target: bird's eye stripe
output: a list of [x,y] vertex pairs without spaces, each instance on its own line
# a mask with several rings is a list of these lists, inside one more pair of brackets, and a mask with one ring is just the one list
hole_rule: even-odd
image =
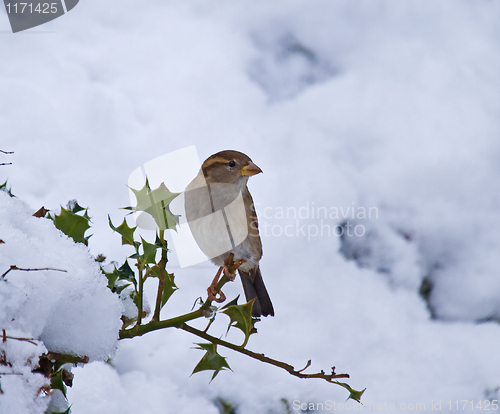
[[216,157],[204,161],[203,168],[207,168],[217,164],[227,164],[227,159]]

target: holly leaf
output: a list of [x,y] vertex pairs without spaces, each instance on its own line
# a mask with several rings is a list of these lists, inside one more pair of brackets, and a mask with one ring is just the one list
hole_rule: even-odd
[[120,293],[132,284],[128,283],[121,286],[113,286],[115,287],[111,290],[115,293],[119,295],[122,294]]
[[0,191],[4,191],[6,193],[11,197],[15,197],[11,191],[11,188],[9,187],[7,187],[7,181],[4,182],[6,183],[0,184]]
[[220,414],[236,414],[236,406],[219,397],[220,398],[217,398],[216,402],[218,406]]
[[241,346],[242,348],[246,345],[251,334],[257,333],[257,330],[254,325],[260,320],[252,317],[252,309],[255,299],[254,299],[243,305],[232,305],[225,308],[222,312],[230,317],[230,321],[227,332],[231,327],[235,327],[239,329],[244,333],[245,337],[245,341]]
[[213,370],[214,373],[210,381],[211,382],[221,370],[227,369],[231,370],[226,360],[226,358],[217,353],[217,345],[212,343],[198,343],[196,349],[205,350],[206,352],[200,361],[194,369],[191,375],[195,373],[200,372],[206,370]]
[[87,209],[86,209],[79,205],[76,199],[72,200],[70,200],[67,205],[68,210],[76,214],[77,213],[81,211],[84,211],[84,217],[86,213],[87,215]]
[[153,217],[160,230],[173,229],[175,230],[176,225],[179,221],[177,215],[173,215],[169,208],[169,203],[181,193],[171,193],[163,182],[157,189],[153,190],[150,189],[148,179],[142,189],[138,190],[131,188],[137,200],[137,206],[132,210],[136,212],[141,211],[147,212]]
[[108,288],[112,290],[112,291],[119,276],[118,271],[115,266],[113,272],[106,272],[101,266],[101,270],[108,280]]
[[117,227],[114,226],[109,215],[108,214],[108,219],[110,227],[115,231],[119,233],[122,237],[122,245],[128,244],[134,246],[135,244],[133,236],[135,231],[137,227],[129,227],[125,219],[123,221],[121,225]]
[[82,243],[88,246],[88,239],[90,236],[86,238],[84,235],[86,231],[90,227],[89,223],[90,219],[88,216],[82,216],[62,207],[60,214],[55,216],[53,220],[56,227],[65,234],[72,238],[76,242]]
[[121,280],[126,280],[132,282],[136,287],[137,283],[137,282],[135,278],[135,274],[131,268],[130,267],[127,260],[126,259],[124,263],[118,270],[118,278]]
[[167,272],[165,276],[163,293],[162,295],[161,307],[162,309],[171,296],[178,288],[175,284],[174,281],[174,275],[173,273],[169,273]]
[[51,388],[60,390],[63,394],[66,399],[66,394],[67,390],[66,386],[63,381],[63,369],[60,369],[60,370],[53,374],[52,374],[50,379],[51,381]]
[[157,233],[156,236],[155,245],[162,249],[166,251],[169,251],[167,245],[167,241],[164,239],[160,239],[160,238]]
[[154,244],[149,243],[141,237],[142,245],[144,253],[143,255],[143,259],[145,264],[150,263],[156,263],[156,251],[158,247]]
[[[161,310],[166,303],[172,295],[178,288],[175,284],[174,279],[174,273],[169,273],[165,271],[164,287],[163,288],[161,304]],[[158,266],[154,266],[151,270],[148,276],[155,277],[159,278],[160,274],[160,269]]]
[[355,390],[351,388],[348,384],[344,383],[339,383],[342,384],[350,393],[348,399],[352,399],[360,403],[360,400],[362,396],[366,389],[366,387],[364,390],[360,391]]
[[70,414],[71,412],[71,406],[63,412],[51,412],[51,414]]
[[237,305],[238,300],[240,296],[239,294],[237,297],[222,307],[221,310],[224,309],[225,309],[234,305]]

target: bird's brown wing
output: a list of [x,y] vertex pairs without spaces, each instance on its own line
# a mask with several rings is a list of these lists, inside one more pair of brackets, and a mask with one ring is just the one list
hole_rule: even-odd
[[248,236],[247,240],[252,247],[252,251],[256,253],[256,260],[259,261],[262,256],[262,245],[259,233],[258,226],[258,220],[253,201],[252,197],[250,193],[246,187],[243,193],[243,197],[244,203],[246,207],[246,212],[248,227]]

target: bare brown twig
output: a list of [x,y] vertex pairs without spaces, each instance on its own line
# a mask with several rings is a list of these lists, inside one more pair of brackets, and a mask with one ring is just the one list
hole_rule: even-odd
[[311,361],[308,361],[306,367],[298,371],[291,365],[284,362],[267,357],[264,354],[256,353],[247,349],[215,337],[184,323],[179,328],[200,337],[209,341],[215,344],[220,345],[258,360],[278,367],[284,369],[290,374],[299,378],[305,379],[306,378],[316,378],[323,379],[331,383],[339,383],[334,379],[345,378],[349,378],[349,374],[335,374],[335,367],[332,367],[332,374],[327,374],[322,370],[320,373],[308,374],[301,373],[310,365]]
[[[0,150],[1,153],[6,154],[12,154],[15,152],[11,151],[6,151]],[[8,165],[12,165],[12,163],[0,163],[0,166]]]
[[34,345],[37,345],[34,338],[23,338],[8,336],[5,329],[2,329],[2,342],[4,342],[4,343],[9,339],[21,341],[28,342]]
[[65,270],[50,268],[33,268],[35,269],[29,268],[20,268],[15,265],[11,265],[9,269],[4,273],[0,276],[0,278],[4,278],[10,271],[15,270],[30,272],[31,271],[44,271],[46,270],[64,272],[68,272]]

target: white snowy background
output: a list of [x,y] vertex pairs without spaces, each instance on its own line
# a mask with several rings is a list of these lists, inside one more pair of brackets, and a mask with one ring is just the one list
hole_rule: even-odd
[[[203,354],[191,346],[199,340],[182,331],[165,330],[117,343],[119,305],[84,248],[59,235],[43,220],[29,216],[41,206],[55,210],[72,198],[91,209],[90,253],[121,262],[133,251],[119,245],[120,237],[107,227],[107,214],[118,224],[125,214],[119,208],[130,204],[126,185],[129,174],[145,162],[176,149],[195,144],[202,159],[225,148],[246,152],[265,173],[251,178],[249,186],[259,210],[264,252],[261,267],[277,316],[260,321],[248,347],[300,367],[312,358],[311,373],[334,366],[352,376],[347,382],[355,389],[367,388],[360,411],[391,412],[424,403],[419,412],[448,411],[478,412],[477,403],[500,398],[500,45],[500,3],[489,0],[468,1],[292,0],[285,2],[249,1],[112,1],[82,0],[69,14],[25,33],[11,34],[6,12],[0,11],[0,149],[16,153],[0,159],[14,165],[0,167],[0,182],[8,179],[14,194],[28,205],[0,196],[0,273],[11,266],[65,268],[69,274],[10,272],[0,287],[0,321],[16,335],[42,338],[46,346],[63,351],[79,344],[78,353],[100,362],[111,356],[111,364],[95,362],[74,369],[74,386],[67,391],[73,414],[172,413],[218,413],[217,398],[233,403],[238,414],[285,413],[285,398],[292,413],[299,403],[346,402],[346,390],[319,380],[299,380],[281,370],[221,348],[234,372],[222,372],[210,385],[210,372],[188,376]],[[11,376],[1,377],[0,413],[43,413],[49,399],[32,395],[44,382],[22,362],[45,351],[16,341],[18,349],[2,348],[30,381]],[[169,256],[179,290],[163,311],[164,318],[189,310],[196,297],[203,295],[216,269],[209,265],[178,269],[174,252]],[[365,232],[363,237],[329,237],[326,230],[347,221]],[[313,206],[339,212],[338,217],[313,218]],[[308,215],[281,217],[280,211],[307,208]],[[238,281],[225,289],[230,298],[242,290]],[[371,218],[352,218],[351,213],[371,209]],[[69,324],[72,337],[60,337]],[[150,302],[155,301],[153,285],[148,290]],[[418,292],[427,287],[427,302]],[[216,326],[222,336],[225,320]]]

